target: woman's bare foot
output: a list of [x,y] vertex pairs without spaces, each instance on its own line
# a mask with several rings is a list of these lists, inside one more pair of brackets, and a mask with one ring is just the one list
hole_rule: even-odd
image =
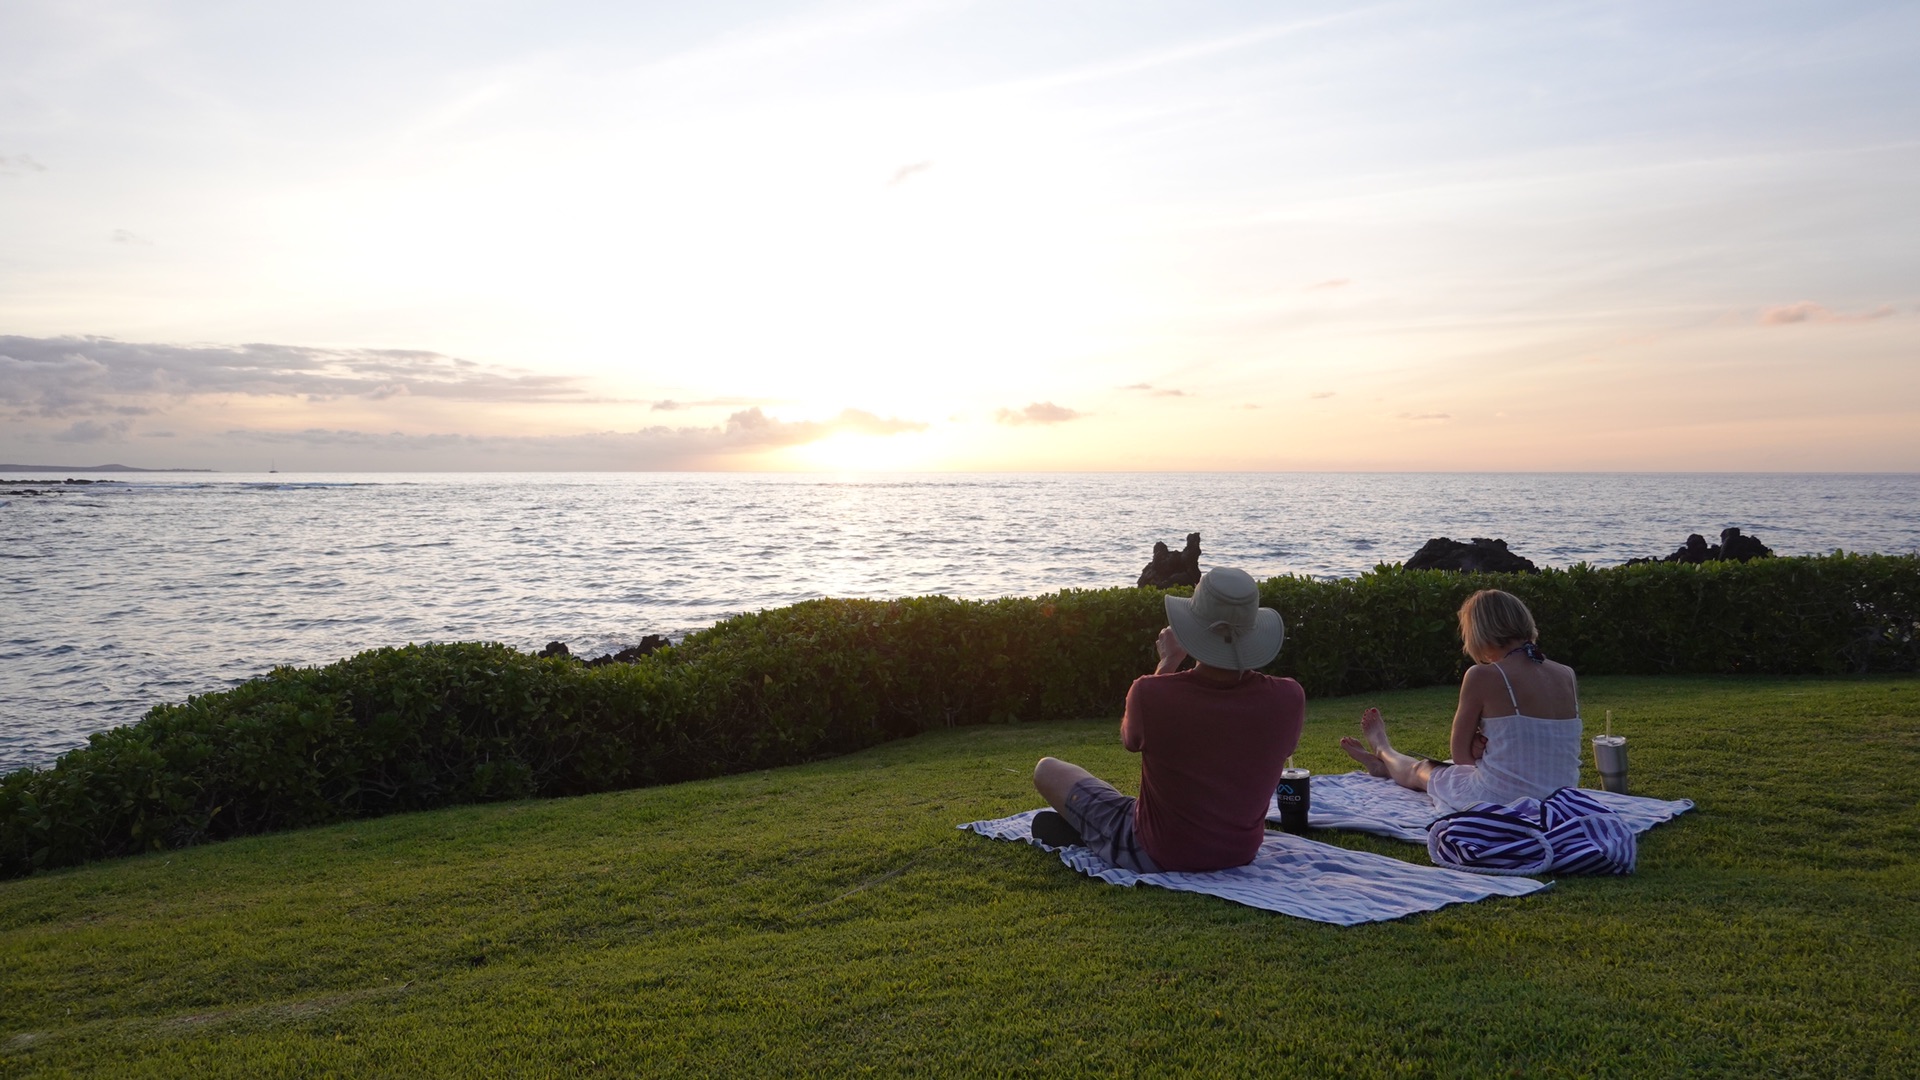
[[[1341,740],[1342,748],[1373,775],[1390,778],[1398,785],[1415,790],[1425,790],[1433,765],[1424,759],[1411,757],[1394,749],[1389,741],[1384,720],[1378,708],[1369,708],[1362,714],[1361,727],[1371,753],[1365,753],[1357,739],[1345,738]],[[1375,771],[1370,761],[1380,766],[1380,771]]]
[[1360,741],[1351,737],[1344,737],[1339,741],[1340,748],[1359,764],[1371,776],[1382,778],[1390,778],[1390,772],[1381,758],[1377,755],[1366,750]]
[[1393,751],[1388,737],[1384,720],[1378,708],[1370,708],[1364,711],[1360,723],[1368,745],[1375,754],[1383,756]]

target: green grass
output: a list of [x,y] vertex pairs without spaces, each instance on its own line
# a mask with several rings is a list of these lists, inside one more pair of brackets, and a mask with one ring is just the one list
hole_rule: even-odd
[[[1138,764],[1118,746],[1115,720],[959,729],[796,768],[589,798],[470,807],[243,840],[0,882],[0,1075],[226,1076],[709,1075],[1633,1075],[1910,1076],[1920,1073],[1920,780],[1920,680],[1594,679],[1582,686],[1590,730],[1609,707],[1630,743],[1636,792],[1697,800],[1699,809],[1642,837],[1639,873],[1624,879],[1565,878],[1547,892],[1354,928],[1323,926],[1185,893],[1101,886],[1029,846],[988,842],[953,826],[1036,806],[1027,771],[1041,753],[1061,754],[1133,788]],[[1378,700],[1407,750],[1441,751],[1453,694],[1437,689],[1313,703],[1300,760],[1319,771],[1346,771],[1334,740]],[[1323,840],[1425,862],[1416,845],[1336,833]]]

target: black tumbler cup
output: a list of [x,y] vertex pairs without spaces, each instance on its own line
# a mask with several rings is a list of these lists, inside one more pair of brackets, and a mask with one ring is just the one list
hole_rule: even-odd
[[1310,794],[1311,774],[1307,769],[1289,768],[1284,771],[1275,793],[1282,831],[1301,835],[1307,832],[1311,798]]

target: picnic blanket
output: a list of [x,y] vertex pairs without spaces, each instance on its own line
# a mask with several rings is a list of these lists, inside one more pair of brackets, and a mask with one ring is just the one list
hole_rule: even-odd
[[[1312,778],[1309,824],[1313,827],[1359,831],[1425,844],[1429,825],[1443,813],[1425,793],[1397,786],[1391,779],[1374,777],[1360,771],[1342,774],[1317,775]],[[1664,800],[1585,789],[1580,790],[1623,818],[1637,835],[1694,807],[1692,800]],[[1278,823],[1278,805],[1269,806],[1268,821]]]
[[1051,848],[1031,837],[1032,810],[999,819],[966,823],[957,827],[997,840],[1022,841],[1058,854],[1065,865],[1107,883],[1128,887],[1144,884],[1180,891],[1204,893],[1249,906],[1315,921],[1345,926],[1393,919],[1494,896],[1520,896],[1550,887],[1551,883],[1515,877],[1491,877],[1414,864],[1372,853],[1348,850],[1295,835],[1269,832],[1255,860],[1246,866],[1204,873],[1172,872],[1144,875],[1113,867],[1084,847]]

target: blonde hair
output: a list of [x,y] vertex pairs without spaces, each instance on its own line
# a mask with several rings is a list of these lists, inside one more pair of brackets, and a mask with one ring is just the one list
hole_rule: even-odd
[[1477,662],[1483,654],[1500,645],[1511,642],[1536,640],[1538,632],[1534,619],[1523,601],[1505,591],[1487,589],[1476,592],[1467,598],[1458,611],[1459,626],[1465,653]]

